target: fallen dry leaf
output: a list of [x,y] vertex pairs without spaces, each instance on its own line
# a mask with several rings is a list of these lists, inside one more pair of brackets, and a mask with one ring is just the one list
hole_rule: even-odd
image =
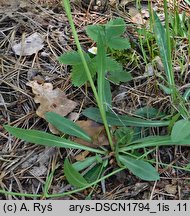
[[[128,0],[123,4],[127,4],[124,6],[126,7],[131,18],[131,21],[135,24],[139,25],[140,26],[146,24],[148,19],[149,19],[149,13],[148,6],[147,2],[141,3],[141,8],[140,10],[135,6],[134,1],[130,0]],[[130,4],[131,3],[133,4]]]
[[76,121],[77,124],[92,138],[92,142],[91,143],[83,140],[84,139],[77,138],[73,138],[74,141],[83,145],[93,147],[97,147],[105,145],[109,145],[109,141],[108,141],[106,133],[103,125],[99,124],[94,121],[90,120],[85,120],[87,121],[81,120],[83,121]]
[[164,190],[169,194],[173,194],[174,196],[177,192],[177,190],[176,185],[169,184],[167,185],[166,185]]
[[147,23],[147,19],[149,18],[149,14],[147,10],[143,9],[139,12],[135,7],[131,7],[130,9],[129,7],[129,13],[131,17],[132,22],[138,25],[142,25]]
[[81,161],[85,160],[85,159],[89,154],[91,152],[87,151],[82,151],[81,153],[75,156],[75,158],[77,161]]
[[141,14],[139,13],[137,14],[131,18],[132,22],[136,24],[143,25],[144,23],[144,19],[143,19]]
[[[40,84],[35,80],[27,83],[27,85],[31,87],[33,92],[35,95],[34,99],[35,103],[39,103],[40,105],[36,111],[36,114],[41,117],[46,118],[44,116],[46,112],[54,112],[61,115],[61,116],[65,116],[67,115],[74,110],[77,105],[77,103],[71,100],[67,99],[67,97],[64,92],[57,88],[53,90],[53,85],[50,83],[46,83]],[[50,131],[55,134],[60,134],[57,129],[50,124],[49,125]]]
[[43,48],[44,45],[43,42],[44,41],[42,37],[39,33],[36,32],[34,33],[28,37],[23,39],[21,42],[12,46],[12,49],[16,55],[23,56],[29,56],[36,53]]
[[39,165],[41,166],[33,166],[30,171],[34,176],[38,177],[42,176],[46,174],[48,168],[44,165]]

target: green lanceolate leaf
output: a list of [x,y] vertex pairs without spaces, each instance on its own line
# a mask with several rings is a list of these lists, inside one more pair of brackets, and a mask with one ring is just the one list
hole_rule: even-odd
[[45,132],[41,131],[33,130],[29,130],[13,127],[7,125],[3,127],[14,136],[18,138],[22,139],[28,142],[29,142],[46,146],[56,147],[63,148],[68,148],[81,149],[85,150],[102,154],[104,154],[104,152],[100,150],[87,147],[77,143],[71,141]]
[[79,187],[84,187],[88,185],[87,181],[85,179],[72,165],[68,160],[69,159],[65,159],[64,166],[64,173],[66,177],[66,178],[71,185],[75,186],[81,188]]
[[[125,115],[118,115],[110,112],[106,112],[106,115],[107,121],[109,125],[118,126],[128,126],[147,127],[158,127],[165,126],[169,125],[169,121],[160,121],[152,120],[154,121],[148,120],[146,120],[138,118]],[[98,109],[96,108],[88,108],[83,111],[83,115],[84,115],[89,118],[100,123],[102,123],[102,121],[100,113]]]
[[151,147],[166,146],[170,146],[174,145],[176,146],[181,145],[186,146],[190,146],[190,136],[185,137],[183,140],[177,141],[173,141],[171,138],[171,136],[148,136],[148,137],[137,140],[133,142],[129,145],[125,147],[120,148],[119,151],[121,152],[125,152],[137,149]]
[[94,162],[98,162],[97,157],[98,156],[100,159],[101,161],[101,157],[98,155],[96,156],[94,156],[85,158],[85,160],[74,162],[76,163],[72,164],[74,168],[78,171],[80,171],[88,167],[94,163]]
[[54,126],[60,131],[69,135],[76,136],[76,137],[81,138],[89,142],[91,142],[91,139],[88,134],[75,123],[72,121],[56,113],[50,112],[49,112],[45,114],[45,116],[46,120]]
[[169,136],[147,136],[149,137],[142,138],[138,140],[133,141],[130,145],[127,146],[120,149],[121,153],[122,152],[126,151],[125,152],[137,149],[143,148],[150,147],[165,146],[172,145],[171,137]]
[[176,122],[173,127],[171,134],[171,138],[173,142],[177,142],[183,140],[190,135],[190,121],[188,120],[180,120]]
[[142,107],[136,110],[135,113],[137,116],[148,118],[161,118],[166,116],[167,115],[163,112],[160,112],[160,110],[152,107],[144,106],[146,107]]
[[119,155],[119,157],[118,157],[121,163],[122,164],[128,168],[133,174],[142,179],[148,181],[155,181],[160,179],[159,175],[155,168],[150,164],[149,163],[142,160],[137,160],[131,157],[127,156]]
[[154,11],[154,23],[155,21],[154,28],[155,35],[160,51],[160,56],[162,60],[167,77],[168,81],[170,85],[173,85],[172,65],[170,64],[173,64],[169,61],[170,59],[170,53],[168,51],[167,47],[168,47],[167,43],[166,32],[163,26],[162,25],[160,20],[156,13]]

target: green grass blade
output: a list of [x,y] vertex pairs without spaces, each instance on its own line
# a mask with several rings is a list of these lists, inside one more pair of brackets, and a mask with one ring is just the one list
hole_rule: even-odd
[[123,164],[127,168],[135,175],[144,180],[149,181],[155,181],[160,179],[159,175],[155,168],[150,164],[149,163],[142,160],[138,160],[134,159],[131,157],[127,156],[119,155],[119,157],[118,157],[122,165]]
[[72,165],[68,160],[67,158],[64,163],[64,173],[66,177],[66,178],[71,185],[75,186],[81,188],[79,187],[84,187],[88,185],[87,181],[85,179]]
[[63,148],[69,148],[80,149],[89,151],[102,154],[105,154],[105,152],[100,150],[84,146],[66,139],[56,136],[50,134],[42,131],[33,130],[29,130],[13,127],[7,125],[3,127],[14,136],[18,138],[22,139],[28,142],[29,142],[46,146],[56,147]]
[[44,196],[47,196],[48,195],[48,191],[51,186],[53,179],[55,170],[54,168],[52,172],[51,170],[51,172],[47,177],[44,187]]
[[45,116],[46,120],[54,126],[60,131],[69,135],[76,136],[76,137],[81,138],[89,142],[91,142],[91,139],[88,134],[75,123],[72,121],[56,113],[50,112],[49,112],[45,114]]
[[153,13],[154,17],[154,29],[155,35],[157,42],[158,45],[160,50],[160,56],[162,60],[166,74],[168,83],[169,83],[170,87],[174,87],[174,76],[172,70],[171,54],[169,49],[168,49],[170,46],[169,41],[167,41],[166,31],[165,30],[159,18],[156,13],[156,12]]
[[[106,115],[107,121],[109,125],[118,126],[128,126],[147,127],[156,127],[167,126],[169,125],[169,121],[166,121],[146,120],[138,118],[125,115],[117,115],[113,113],[107,112],[106,111]],[[99,110],[96,108],[88,108],[83,111],[83,115],[97,122],[102,123],[102,121]]]

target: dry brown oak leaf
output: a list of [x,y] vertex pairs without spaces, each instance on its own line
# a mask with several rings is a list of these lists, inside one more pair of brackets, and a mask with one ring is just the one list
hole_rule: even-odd
[[91,120],[81,120],[77,121],[76,120],[76,125],[77,124],[92,138],[92,142],[88,142],[83,140],[84,139],[78,138],[73,138],[73,142],[74,141],[81,144],[82,145],[88,146],[94,148],[101,147],[99,146],[109,145],[109,143],[104,126]]
[[[34,99],[35,103],[39,103],[40,105],[36,111],[36,114],[41,117],[45,119],[45,113],[50,112],[54,112],[61,115],[61,116],[65,116],[67,115],[74,110],[77,105],[77,103],[67,98],[66,94],[58,88],[54,89],[53,90],[53,85],[50,83],[46,83],[40,84],[35,80],[27,83],[27,85],[31,87],[33,92],[35,95]],[[51,125],[49,125],[50,131],[55,134],[59,134],[59,132]]]

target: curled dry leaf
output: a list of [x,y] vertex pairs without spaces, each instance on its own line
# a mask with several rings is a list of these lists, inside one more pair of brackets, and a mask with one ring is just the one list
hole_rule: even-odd
[[81,120],[83,121],[76,121],[77,124],[92,138],[92,142],[91,143],[83,140],[84,139],[77,138],[73,138],[75,142],[79,143],[83,145],[88,146],[95,148],[105,145],[109,145],[109,142],[107,138],[106,132],[103,125],[99,124],[94,121],[90,120],[85,120],[87,121]]
[[[33,92],[35,95],[34,99],[35,103],[39,103],[40,105],[36,111],[36,114],[41,117],[44,118],[46,118],[44,116],[46,112],[54,112],[63,116],[65,116],[67,115],[74,110],[77,105],[77,103],[69,99],[67,99],[67,97],[64,92],[57,88],[55,89],[53,89],[53,85],[50,83],[46,83],[40,84],[36,81],[35,80],[27,83],[27,85],[31,87]],[[59,134],[58,130],[56,130],[53,126],[49,124],[50,131],[55,134]]]

